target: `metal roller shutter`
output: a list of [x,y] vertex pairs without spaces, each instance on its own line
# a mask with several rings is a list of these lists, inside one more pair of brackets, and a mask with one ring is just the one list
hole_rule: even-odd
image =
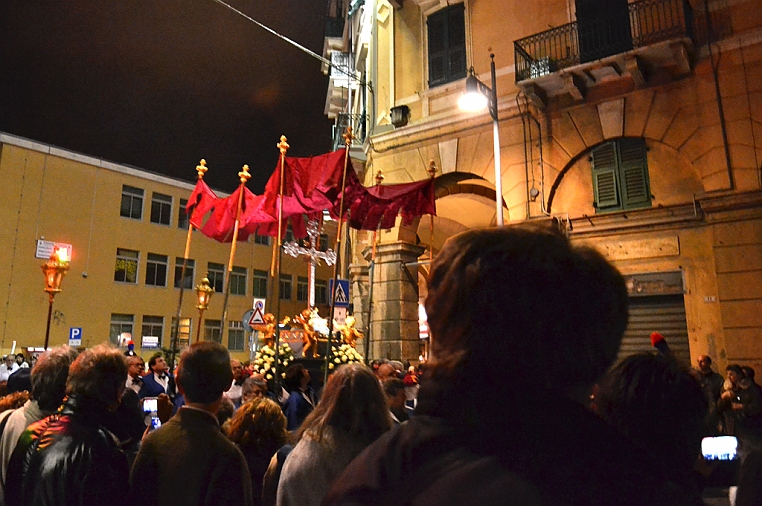
[[687,325],[684,301],[682,295],[663,295],[661,296],[631,297],[630,302],[628,327],[625,332],[619,352],[618,360],[633,354],[644,351],[655,352],[650,340],[650,334],[657,331],[663,335],[677,359],[687,366],[691,365]]

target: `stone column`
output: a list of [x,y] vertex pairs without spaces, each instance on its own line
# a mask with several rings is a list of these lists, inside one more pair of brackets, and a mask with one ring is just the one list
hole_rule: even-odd
[[384,358],[404,361],[408,359],[415,360],[419,355],[418,303],[419,299],[418,282],[418,269],[414,266],[406,267],[405,264],[417,261],[420,255],[424,252],[424,248],[404,241],[397,241],[378,245],[376,251],[373,293],[370,324],[370,359]]
[[[350,287],[351,299],[353,307],[353,315],[356,321],[355,328],[365,334],[367,332],[369,293],[369,266],[366,264],[350,264],[349,269]],[[365,338],[356,341],[356,349],[364,356]]]

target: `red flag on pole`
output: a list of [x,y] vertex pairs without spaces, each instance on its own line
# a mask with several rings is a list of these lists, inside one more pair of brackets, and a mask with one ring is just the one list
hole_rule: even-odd
[[205,215],[213,208],[218,199],[216,195],[206,184],[203,179],[199,179],[196,184],[192,193],[186,205],[186,214],[190,214],[189,222],[196,228],[200,229]]

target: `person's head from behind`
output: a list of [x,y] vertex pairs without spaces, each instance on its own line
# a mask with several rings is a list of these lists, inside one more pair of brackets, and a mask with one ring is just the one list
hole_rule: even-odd
[[242,386],[242,400],[244,404],[254,399],[264,397],[268,391],[267,382],[259,375],[249,377],[245,380]]
[[161,352],[156,352],[149,360],[149,369],[156,374],[162,375],[167,369],[167,365],[164,357]]
[[31,371],[31,398],[37,402],[39,407],[43,411],[54,411],[60,406],[66,394],[67,381],[70,367],[78,355],[76,350],[67,346],[61,346],[46,352],[40,357]]
[[227,432],[230,440],[242,446],[265,447],[279,447],[287,442],[289,435],[286,429],[287,421],[280,406],[268,398],[257,398],[252,401],[242,405],[235,413],[229,424]]
[[125,379],[128,369],[126,358],[120,350],[109,345],[103,344],[84,350],[70,366],[66,391],[67,395],[73,395],[88,404],[92,403],[114,411],[118,406],[125,388]]
[[302,364],[292,364],[285,370],[285,378],[284,378],[286,387],[291,393],[307,387],[311,379],[309,372]]
[[696,377],[687,369],[682,367],[673,357],[644,352],[625,358],[611,369],[599,383],[595,401],[595,412],[638,445],[647,450],[668,468],[674,466],[679,472],[689,472],[699,455],[705,420],[708,410],[707,400]]
[[181,356],[177,374],[177,384],[187,403],[194,403],[207,405],[215,403],[221,399],[223,392],[227,391],[233,381],[233,376],[230,365],[230,358],[228,350],[218,343],[211,341],[204,341],[191,345]]
[[306,419],[300,430],[299,436],[306,435],[315,440],[320,440],[326,428],[330,427],[369,444],[391,427],[391,421],[385,397],[378,380],[369,368],[361,364],[347,364],[338,368],[329,378],[319,403]]
[[383,382],[382,386],[387,399],[387,402],[390,408],[399,409],[404,409],[406,399],[405,390],[405,383],[403,380],[396,378],[388,378]]
[[749,366],[741,366],[741,369],[745,378],[749,379],[751,382],[755,382],[755,372],[753,368]]
[[425,305],[432,337],[432,356],[427,374],[435,382],[477,389],[487,385],[520,395],[528,395],[537,388],[549,388],[568,392],[591,386],[615,359],[627,322],[627,290],[622,276],[601,254],[591,248],[572,245],[558,229],[523,226],[467,230],[448,239],[434,260],[428,280],[428,292]]

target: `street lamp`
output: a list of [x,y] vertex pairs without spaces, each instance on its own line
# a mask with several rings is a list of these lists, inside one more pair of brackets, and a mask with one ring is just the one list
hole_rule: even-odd
[[491,62],[491,75],[492,87],[487,86],[477,78],[473,67],[470,68],[469,75],[466,80],[466,91],[457,102],[460,110],[472,112],[479,111],[487,107],[493,122],[494,160],[496,196],[496,212],[497,226],[504,225],[503,216],[502,177],[500,159],[500,148],[496,83],[496,75],[494,59],[494,54],[490,54]]
[[49,294],[49,305],[45,338],[44,345],[44,349],[48,349],[51,320],[53,303],[55,295],[61,291],[60,287],[63,277],[69,269],[68,249],[64,248],[55,248],[48,261],[41,266],[45,279],[45,286],[44,291]]
[[204,312],[208,307],[212,295],[214,290],[210,285],[208,278],[206,277],[195,287],[198,303],[196,307],[199,311],[199,319],[197,329],[197,334],[195,342],[199,342],[202,322]]

